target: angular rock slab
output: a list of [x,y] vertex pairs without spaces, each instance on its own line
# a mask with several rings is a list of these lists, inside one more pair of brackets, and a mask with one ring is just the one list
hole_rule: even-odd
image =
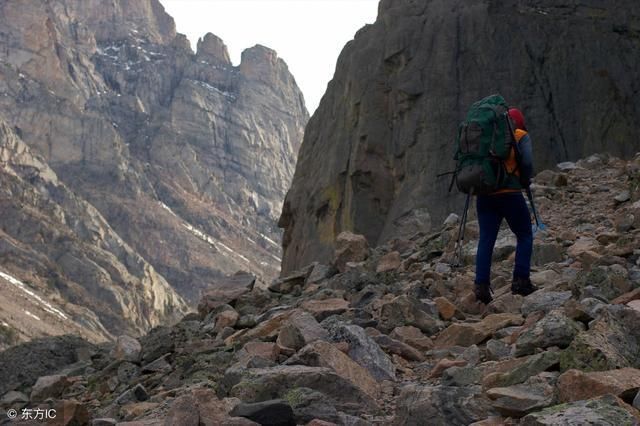
[[434,343],[436,348],[444,348],[452,346],[463,346],[465,347],[481,343],[492,335],[498,330],[505,327],[513,325],[521,325],[524,320],[520,315],[504,313],[500,314],[492,314],[487,316],[480,323],[456,323],[452,324],[438,335]]
[[229,396],[240,398],[243,402],[256,402],[281,398],[290,390],[296,388],[309,388],[321,392],[329,398],[335,400],[336,408],[349,413],[356,413],[377,410],[376,401],[350,382],[339,375],[329,368],[301,366],[297,365],[293,366],[284,365],[268,368],[244,369],[235,370],[231,369],[227,370],[221,384],[228,392]]
[[409,384],[402,389],[397,401],[397,409],[395,418],[392,424],[396,426],[423,426],[427,424],[433,426],[466,425],[487,418],[491,408],[489,401],[483,394],[480,386],[459,387],[439,386],[423,386],[415,384]]
[[325,367],[330,368],[335,371],[338,375],[349,381],[365,393],[375,399],[379,393],[379,386],[375,380],[366,369],[362,367],[335,346],[329,343],[322,341],[317,341],[304,347],[295,355],[286,362],[287,365],[294,365],[299,364],[314,367]]
[[388,355],[384,353],[377,343],[371,337],[366,334],[365,330],[356,325],[341,325],[332,330],[332,338],[336,341],[345,341],[349,343],[349,349],[348,354],[351,358],[362,366],[377,380],[396,380],[396,371],[395,366]]
[[627,410],[619,399],[609,395],[601,398],[575,402],[558,405],[546,408],[538,412],[527,415],[521,421],[520,425],[525,426],[575,426],[590,425],[607,426],[636,425],[640,419],[636,418]]
[[414,298],[406,295],[402,295],[382,305],[380,312],[379,323],[378,328],[386,333],[390,333],[394,328],[407,325],[416,327],[425,333],[430,335],[439,331],[443,326],[439,319],[430,315],[425,306],[421,302]]
[[227,304],[232,305],[234,301],[244,294],[249,292],[253,289],[256,279],[254,275],[244,272],[239,272],[234,275],[222,278],[215,281],[210,288],[204,291],[198,306],[199,313],[204,317],[213,309],[220,305]]
[[560,402],[570,402],[580,400],[584,400],[608,394],[612,394],[621,397],[637,393],[640,386],[640,370],[632,368],[622,368],[622,369],[594,372],[583,372],[579,370],[572,369],[567,371],[560,376],[557,384],[559,395]]
[[531,354],[538,348],[544,349],[551,346],[557,346],[563,348],[567,347],[578,333],[584,330],[584,326],[580,323],[574,321],[569,318],[560,310],[556,310],[551,312],[519,336],[515,345],[515,357]]
[[521,308],[521,313],[525,316],[527,316],[533,312],[540,311],[547,313],[564,305],[567,301],[571,299],[572,295],[571,291],[559,292],[538,290],[525,298]]
[[519,418],[526,414],[551,405],[555,402],[555,390],[554,383],[558,373],[543,373],[540,375],[531,377],[524,383],[507,387],[493,388],[488,390],[486,394],[492,401],[493,407],[501,414],[505,416]]
[[589,330],[579,333],[574,339],[569,347],[562,352],[561,360],[561,370],[576,369],[588,371],[597,371],[610,370],[627,367],[640,368],[640,323],[640,312],[622,305],[611,305],[601,312],[601,316],[592,323]]

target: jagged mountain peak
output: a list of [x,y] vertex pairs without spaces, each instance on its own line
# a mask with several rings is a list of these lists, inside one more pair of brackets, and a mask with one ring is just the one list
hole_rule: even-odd
[[210,60],[214,63],[219,62],[226,65],[231,65],[231,61],[229,55],[228,50],[222,39],[211,33],[207,33],[205,36],[199,39],[197,45],[197,52],[196,54],[199,59],[206,60]]

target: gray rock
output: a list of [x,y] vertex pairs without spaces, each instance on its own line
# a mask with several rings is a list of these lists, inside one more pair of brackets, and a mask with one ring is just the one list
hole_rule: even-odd
[[140,367],[136,365],[129,362],[123,362],[118,366],[117,373],[118,382],[127,384],[129,383],[140,375],[141,371]]
[[32,386],[39,377],[53,374],[65,367],[78,362],[78,354],[83,348],[93,352],[98,352],[95,346],[78,337],[72,336],[58,336],[35,339],[26,343],[0,352],[0,396],[7,392],[25,386]]
[[33,386],[31,391],[30,400],[34,402],[40,402],[45,400],[48,398],[56,398],[60,397],[69,384],[67,377],[62,375],[52,375],[50,376],[43,376],[39,378]]
[[444,219],[443,225],[452,225],[457,224],[459,220],[459,216],[458,215],[454,213],[450,213],[445,220]]
[[426,306],[416,299],[406,295],[402,295],[382,305],[380,309],[378,328],[383,332],[387,334],[391,332],[394,328],[408,325],[416,327],[428,335],[432,335],[444,328],[444,324],[435,316],[429,314],[429,310]]
[[423,426],[427,421],[430,425],[439,426],[446,426],[455,424],[466,425],[487,418],[491,408],[488,400],[483,394],[480,386],[459,387],[439,386],[424,386],[412,384],[403,387],[397,401],[397,410],[393,426]]
[[628,190],[624,190],[626,191],[623,191],[614,197],[614,199],[616,202],[617,203],[622,203],[630,200],[631,198],[630,192]]
[[305,268],[301,270],[293,272],[285,277],[277,278],[269,284],[268,289],[272,291],[277,293],[286,294],[290,293],[297,287],[302,288],[304,285],[310,272],[311,272],[310,268]]
[[147,392],[143,385],[137,384],[132,388],[127,390],[115,399],[115,403],[119,405],[125,405],[129,403],[146,401],[149,397]]
[[292,389],[285,394],[283,398],[293,407],[295,421],[299,424],[306,424],[314,419],[318,419],[330,422],[339,423],[340,419],[340,415],[327,396],[322,393],[309,388],[300,387]]
[[515,345],[515,356],[518,357],[534,353],[537,348],[544,349],[551,346],[557,346],[561,348],[566,348],[577,334],[585,329],[582,324],[572,320],[565,315],[560,309],[552,311],[519,336]]
[[347,263],[364,261],[369,256],[369,244],[364,236],[345,231],[345,232],[340,233],[336,239],[336,245],[334,257],[334,264],[339,272],[345,272]]
[[493,406],[502,416],[509,417],[519,418],[529,413],[554,404],[556,400],[555,393],[555,382],[557,377],[557,373],[544,373],[529,378],[525,383],[501,388],[494,388],[487,390],[486,394],[492,401]]
[[534,355],[530,357],[522,364],[504,373],[500,373],[493,379],[492,384],[497,387],[506,387],[522,383],[531,377],[543,372],[557,368],[560,363],[561,356],[558,352],[546,351],[539,354]]
[[457,386],[455,387],[474,385],[479,384],[482,378],[482,372],[478,368],[470,366],[460,367],[455,366],[447,369],[443,372],[441,382],[445,386]]
[[126,335],[122,335],[117,338],[115,347],[113,349],[110,354],[114,359],[132,362],[139,362],[141,354],[142,348],[140,342],[136,339]]
[[486,355],[488,360],[499,361],[511,357],[513,351],[512,346],[508,344],[501,340],[492,339],[486,342]]
[[171,371],[172,367],[168,361],[170,354],[167,354],[143,366],[141,370],[143,373],[156,372],[161,372],[165,373]]
[[14,391],[10,391],[4,394],[0,400],[0,407],[7,409],[9,408],[13,408],[17,410],[26,406],[29,402],[29,397],[22,392]]
[[562,162],[557,164],[556,166],[559,170],[564,171],[568,171],[576,169],[577,166],[576,165],[574,162],[570,162],[566,161],[568,162]]
[[349,343],[349,350],[348,355],[368,371],[376,380],[396,380],[395,367],[389,356],[384,353],[371,337],[366,334],[365,330],[356,325],[339,325],[330,331],[333,341],[345,341]]
[[537,311],[542,311],[547,313],[564,305],[572,297],[572,293],[569,291],[561,292],[538,290],[525,298],[521,308],[521,312],[524,316],[528,316],[531,313]]
[[310,284],[322,282],[326,279],[330,278],[335,271],[331,266],[319,263],[315,263],[308,277],[307,276],[306,284]]
[[557,426],[602,425],[604,426],[631,425],[638,423],[636,418],[630,413],[619,405],[618,401],[612,396],[605,396],[600,398],[584,401],[579,401],[550,407],[528,415],[522,419],[520,424],[524,426],[537,426],[549,425]]
[[394,339],[386,335],[382,334],[372,336],[373,340],[384,350],[391,353],[396,354],[408,360],[413,361],[421,362],[425,360],[424,355],[418,350],[403,342]]
[[627,367],[640,368],[640,332],[637,326],[640,321],[640,311],[620,305],[610,305],[603,309],[598,318],[589,324],[589,329],[578,334],[573,340],[570,346],[562,352],[560,365],[563,371],[573,368],[590,371],[598,371],[609,370]]
[[539,266],[554,262],[560,262],[564,260],[564,252],[563,248],[560,244],[554,243],[548,243],[544,244],[534,244],[532,259],[532,264]]
[[635,408],[640,410],[640,392],[639,390],[633,401],[633,405]]
[[228,396],[240,398],[243,402],[257,402],[276,397],[283,398],[292,389],[303,387],[312,389],[325,395],[338,410],[353,414],[376,409],[378,404],[373,399],[346,380],[328,368],[296,365],[292,366],[277,366],[269,368],[227,369],[220,386]]
[[623,266],[621,271],[619,267],[611,266],[596,266],[587,271],[581,271],[571,283],[572,289],[577,293],[579,293],[581,298],[591,297],[599,299],[603,301],[609,301],[627,292],[632,290],[633,287],[628,278],[629,274]]

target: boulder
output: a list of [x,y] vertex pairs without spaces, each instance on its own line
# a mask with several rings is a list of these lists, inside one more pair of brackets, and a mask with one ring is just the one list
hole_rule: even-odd
[[377,380],[395,380],[396,376],[395,366],[391,360],[371,337],[366,334],[365,330],[356,325],[347,325],[341,324],[330,330],[333,341],[346,341],[349,345],[348,355],[355,361],[362,366]]
[[341,298],[328,298],[330,299],[314,300],[305,300],[299,307],[310,313],[319,321],[321,321],[330,316],[340,314],[348,310],[349,308],[349,302]]
[[219,279],[209,288],[203,291],[198,307],[198,311],[203,318],[213,309],[220,305],[227,304],[231,305],[241,296],[249,292],[253,289],[256,280],[255,276],[247,272],[239,271],[236,274]]
[[527,316],[533,312],[540,311],[547,313],[562,306],[571,299],[572,295],[571,291],[560,292],[539,290],[525,297],[521,309],[521,313],[525,316]]
[[365,260],[369,254],[369,246],[366,238],[362,235],[357,235],[346,231],[339,234],[336,239],[334,263],[339,272],[345,272],[347,263],[352,262],[360,262]]
[[454,323],[440,333],[434,342],[435,348],[444,348],[452,346],[468,346],[481,343],[494,334],[496,331],[508,326],[522,324],[523,319],[520,315],[504,313],[502,314],[492,314],[487,316],[480,323]]
[[383,332],[389,334],[394,328],[408,325],[413,326],[430,335],[434,334],[442,328],[442,323],[436,318],[428,313],[428,308],[420,301],[408,295],[401,295],[388,302],[381,305],[378,320],[378,328]]
[[304,365],[314,367],[324,367],[331,368],[337,374],[350,382],[363,392],[373,398],[377,398],[379,393],[379,387],[375,379],[371,376],[367,370],[358,364],[332,344],[322,341],[317,341],[304,347],[294,356],[285,362],[288,365]]
[[562,310],[554,310],[521,334],[518,338],[515,344],[515,355],[517,357],[534,353],[537,348],[544,349],[551,346],[557,346],[561,348],[566,348],[577,334],[585,329],[582,324],[572,320],[565,315]]
[[379,259],[376,269],[376,273],[382,273],[396,270],[401,266],[402,260],[399,252],[395,251],[391,251],[393,252],[388,253]]
[[258,368],[235,370],[227,370],[221,384],[222,388],[226,390],[229,396],[240,398],[243,402],[257,402],[275,398],[283,398],[290,389],[302,387],[312,389],[322,393],[334,403],[337,408],[348,413],[358,413],[376,409],[377,405],[374,399],[363,392],[349,381],[341,377],[331,369],[322,367],[311,367],[299,365],[283,365],[269,368]]
[[631,425],[635,424],[640,420],[628,411],[625,407],[625,403],[609,395],[601,398],[572,402],[546,408],[540,411],[527,415],[521,420],[520,425],[524,426],[569,425],[608,425],[612,426],[623,425]]
[[142,349],[140,342],[136,339],[132,337],[126,335],[122,335],[117,338],[115,346],[110,353],[111,357],[120,360],[132,362],[139,362],[140,360]]
[[503,387],[507,387],[525,382],[528,378],[536,375],[542,372],[548,371],[557,368],[560,362],[560,354],[557,352],[548,351],[533,355],[527,358],[518,365],[514,366],[507,371],[490,373],[485,376],[483,380],[483,388]]
[[425,361],[425,356],[421,352],[410,346],[400,341],[383,334],[372,336],[373,340],[384,350],[387,352],[398,355],[408,360],[419,362]]
[[529,413],[554,404],[555,400],[555,387],[554,389],[555,376],[548,373],[543,374],[532,377],[523,383],[507,387],[492,388],[487,390],[486,394],[492,401],[492,405],[502,416],[519,418]]
[[33,386],[31,391],[30,400],[34,402],[40,402],[45,400],[48,398],[59,398],[70,383],[67,377],[63,375],[53,375],[49,376],[43,376],[39,378]]
[[317,340],[329,340],[329,334],[310,313],[303,311],[297,311],[291,315],[285,324],[281,329],[277,340],[278,344],[298,350],[304,346]]
[[640,312],[634,310],[623,305],[611,305],[602,310],[599,318],[592,322],[589,329],[576,335],[569,347],[562,352],[561,361],[561,367],[562,371],[573,369],[589,371],[602,371],[627,367],[640,368],[640,331],[637,326],[640,322]]
[[569,402],[589,399],[607,394],[612,394],[625,399],[632,399],[629,397],[637,394],[640,387],[640,370],[633,368],[624,368],[620,369],[595,372],[585,372],[573,369],[567,371],[560,376],[557,384],[559,395],[560,402]]
[[423,334],[421,330],[413,326],[401,326],[396,328],[391,332],[390,337],[403,342],[421,351],[426,351],[433,348],[433,341],[428,337]]
[[414,384],[403,386],[397,401],[396,415],[392,423],[396,426],[421,426],[427,423],[434,426],[448,426],[454,424],[466,425],[486,418],[491,409],[489,401],[483,394],[479,386],[460,387],[440,386],[425,386]]

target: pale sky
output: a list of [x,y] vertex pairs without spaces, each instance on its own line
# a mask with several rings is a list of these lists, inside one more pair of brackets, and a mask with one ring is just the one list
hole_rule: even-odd
[[334,73],[337,57],[346,43],[353,38],[356,32],[367,23],[373,23],[377,15],[378,0],[160,0],[169,14],[175,19],[178,32],[186,34],[195,50],[198,39],[209,31],[221,38],[227,46],[234,65],[239,65],[242,50],[258,44],[274,49],[287,64],[305,98],[305,102],[310,114],[314,112]]

